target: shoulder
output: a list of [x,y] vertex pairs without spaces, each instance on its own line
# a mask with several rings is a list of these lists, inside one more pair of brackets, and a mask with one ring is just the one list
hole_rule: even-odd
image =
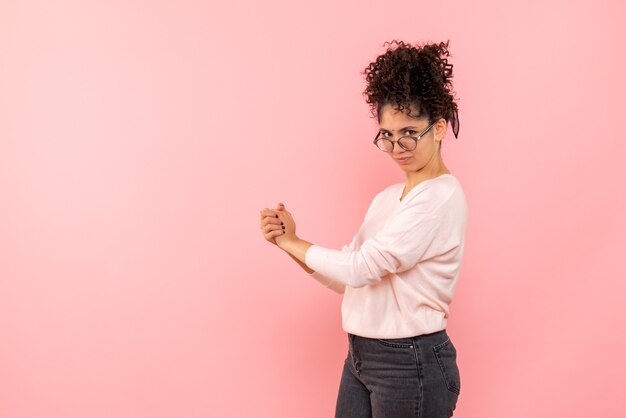
[[407,196],[405,204],[408,206],[420,206],[430,211],[435,211],[446,208],[460,206],[465,206],[465,198],[461,184],[457,178],[451,174],[425,181],[416,187],[415,193],[410,192]]

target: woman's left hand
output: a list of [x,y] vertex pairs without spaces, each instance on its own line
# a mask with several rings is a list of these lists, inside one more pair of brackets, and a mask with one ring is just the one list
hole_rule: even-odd
[[296,235],[296,225],[294,220],[290,212],[286,210],[284,204],[280,203],[278,205],[278,210],[274,210],[275,213],[278,214],[279,219],[284,223],[285,229],[284,228],[285,233],[275,237],[276,242],[279,247],[283,244],[290,241],[298,239]]

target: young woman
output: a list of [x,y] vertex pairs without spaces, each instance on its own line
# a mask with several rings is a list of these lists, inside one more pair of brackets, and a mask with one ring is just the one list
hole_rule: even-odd
[[342,295],[342,325],[348,336],[348,353],[344,363],[336,405],[336,417],[402,418],[407,417],[436,418],[452,416],[460,393],[460,374],[456,359],[456,349],[445,329],[461,268],[468,211],[465,196],[458,180],[443,163],[440,149],[449,122],[458,138],[458,113],[451,89],[452,65],[447,62],[448,42],[416,46],[392,40],[388,49],[365,69],[367,85],[364,94],[381,129],[373,140],[377,149],[388,154],[405,174],[406,182],[391,185],[376,194],[367,211],[361,227],[350,243],[337,250],[316,245],[296,237],[296,227],[292,214],[280,203],[276,209],[261,210],[261,227],[264,237],[287,253],[320,283]]

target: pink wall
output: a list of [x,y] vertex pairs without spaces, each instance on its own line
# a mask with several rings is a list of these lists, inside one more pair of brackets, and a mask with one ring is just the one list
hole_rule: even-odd
[[445,163],[462,182],[471,209],[465,260],[448,328],[458,350],[463,387],[455,418],[604,417],[623,413],[625,282],[624,88],[624,2],[593,1],[371,2],[223,2],[73,1],[4,1],[0,7],[0,418],[331,417],[348,340],[341,328],[340,296],[323,288],[281,251],[262,240],[257,210],[284,202],[296,220],[300,238],[335,249],[353,237],[374,194],[392,182],[404,181],[400,170],[370,143],[376,126],[361,95],[365,83],[359,72],[383,50],[382,42],[396,38],[411,42],[450,40],[461,126],[458,141],[450,134],[442,147]]

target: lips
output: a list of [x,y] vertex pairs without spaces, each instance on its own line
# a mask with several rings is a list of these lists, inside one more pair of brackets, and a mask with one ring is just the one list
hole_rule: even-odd
[[410,156],[408,157],[400,158],[396,158],[396,160],[401,162],[406,161],[411,158]]

